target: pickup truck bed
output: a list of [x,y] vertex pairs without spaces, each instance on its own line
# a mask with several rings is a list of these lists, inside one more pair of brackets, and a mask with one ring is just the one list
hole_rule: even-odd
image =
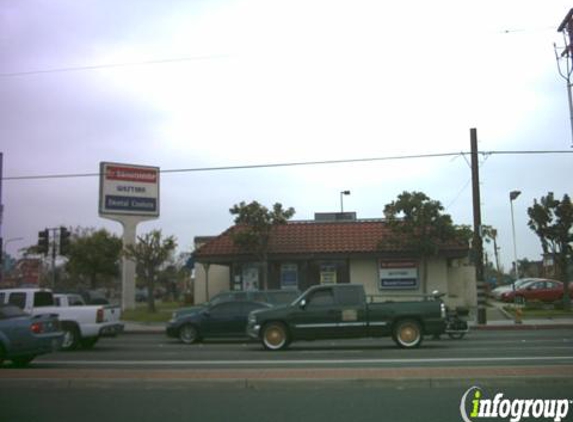
[[290,342],[300,340],[371,337],[392,337],[398,346],[404,348],[414,348],[420,346],[424,335],[439,335],[445,332],[445,307],[441,300],[434,298],[419,301],[372,303],[367,303],[363,285],[341,285],[315,286],[306,291],[297,301],[290,305],[269,309],[255,311],[250,314],[246,333],[251,337],[260,340],[267,350],[277,350],[287,347]]
[[87,349],[93,347],[101,336],[114,336],[123,330],[123,324],[120,320],[120,311],[119,307],[108,305],[57,306],[55,306],[54,295],[49,289],[29,288],[27,289],[10,289],[0,290],[0,303],[12,304],[17,306],[31,315],[53,314],[58,316],[64,336],[62,343],[62,350],[74,350],[80,345]]

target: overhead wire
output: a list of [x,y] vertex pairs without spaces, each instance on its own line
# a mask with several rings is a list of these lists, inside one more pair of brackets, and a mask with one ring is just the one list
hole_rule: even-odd
[[[160,169],[160,174],[168,174],[221,171],[246,170],[255,169],[308,166],[356,163],[417,159],[463,156],[471,152],[452,152],[382,157],[354,158],[329,160],[274,163],[253,164],[210,167],[184,168],[176,169]],[[46,174],[42,175],[7,176],[2,178],[3,181],[31,180],[63,179],[89,177],[99,177],[100,173],[93,172],[91,173]],[[573,150],[542,150],[510,151],[506,150],[504,151],[482,151],[478,152],[481,156],[502,155],[536,155],[559,154],[573,154]]]

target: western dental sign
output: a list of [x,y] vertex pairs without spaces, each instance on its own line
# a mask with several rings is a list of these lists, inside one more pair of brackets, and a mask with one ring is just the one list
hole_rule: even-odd
[[157,218],[159,214],[159,168],[133,165],[102,162],[100,166],[100,184],[99,213],[103,216],[137,216]]

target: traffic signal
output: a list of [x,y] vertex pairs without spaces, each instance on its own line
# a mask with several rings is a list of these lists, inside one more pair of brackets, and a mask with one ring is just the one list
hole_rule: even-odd
[[47,255],[49,250],[49,231],[50,230],[46,229],[41,231],[38,234],[38,242],[37,247],[38,253],[43,253],[41,254]]
[[69,253],[70,247],[70,238],[71,232],[64,227],[60,227],[60,243],[59,241],[60,249],[60,255],[66,255]]

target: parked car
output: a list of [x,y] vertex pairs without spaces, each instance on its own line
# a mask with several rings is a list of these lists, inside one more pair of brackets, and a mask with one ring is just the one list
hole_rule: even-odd
[[258,339],[267,350],[279,350],[287,347],[291,341],[303,340],[373,337],[391,337],[400,348],[416,348],[421,344],[424,335],[438,336],[444,333],[446,328],[446,307],[437,294],[430,296],[421,296],[421,300],[374,303],[374,296],[368,301],[363,285],[355,284],[337,284],[312,286],[298,299],[289,305],[254,311],[248,316],[247,334],[254,339]]
[[[501,296],[502,301],[507,302],[513,302],[524,303],[528,301],[554,302],[562,299],[564,292],[564,287],[562,282],[554,280],[542,279],[536,279],[522,285],[517,289],[504,292]],[[570,291],[573,291],[573,287],[570,282]]]
[[493,298],[498,300],[502,300],[502,294],[511,290],[512,292],[514,284],[516,290],[525,285],[531,282],[537,280],[541,280],[534,278],[524,278],[516,280],[512,283],[496,287],[489,293]]
[[206,338],[242,337],[246,337],[246,333],[247,317],[251,311],[270,308],[271,304],[249,301],[226,301],[199,308],[194,312],[179,316],[169,321],[166,328],[166,333],[168,337],[177,338],[184,343],[191,344]]
[[209,301],[202,304],[190,307],[180,308],[173,312],[172,318],[175,319],[184,315],[194,313],[198,310],[224,302],[235,301],[249,301],[267,303],[274,306],[289,304],[299,297],[301,293],[299,290],[293,289],[283,290],[263,290],[241,291],[225,291],[216,295]]
[[0,304],[0,365],[6,360],[11,360],[16,366],[24,366],[33,360],[36,356],[58,350],[60,348],[64,333],[61,330],[59,321],[56,315],[46,314],[32,316],[25,312],[15,305],[10,305]]

